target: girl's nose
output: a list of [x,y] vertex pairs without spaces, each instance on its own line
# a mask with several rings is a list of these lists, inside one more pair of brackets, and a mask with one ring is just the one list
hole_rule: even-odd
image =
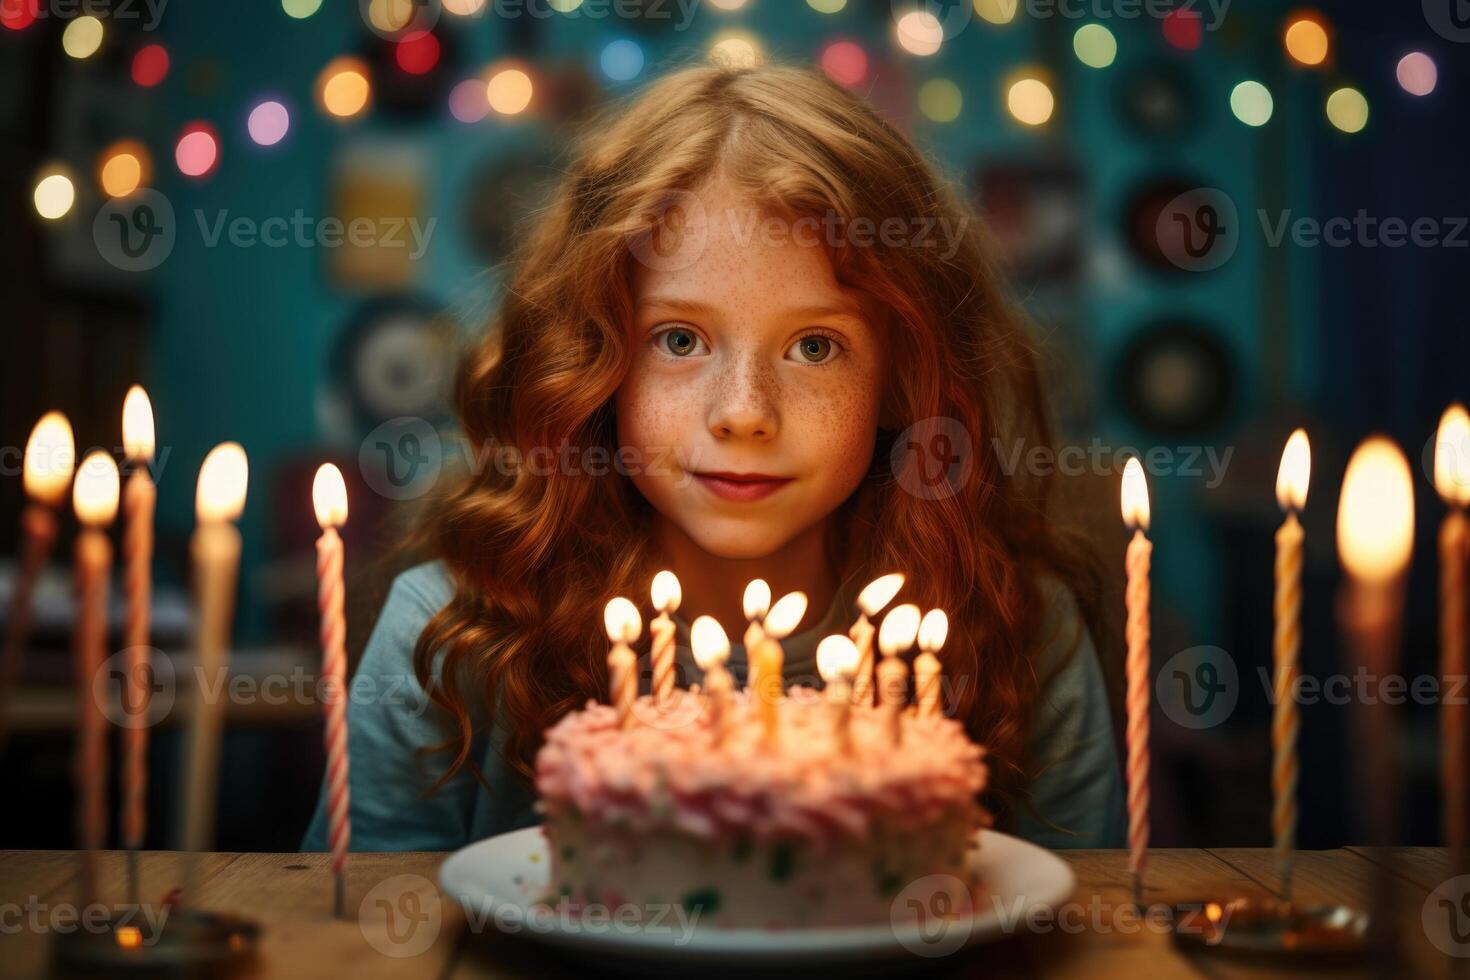
[[721,439],[741,438],[767,441],[775,437],[779,427],[774,376],[751,359],[742,358],[720,376],[709,414],[708,425],[712,434]]

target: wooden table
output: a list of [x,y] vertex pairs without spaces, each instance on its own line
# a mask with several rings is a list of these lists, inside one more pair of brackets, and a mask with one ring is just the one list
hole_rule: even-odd
[[[439,895],[433,883],[444,855],[435,853],[353,854],[349,890],[349,912],[364,911],[364,923],[330,918],[331,883],[325,854],[205,854],[200,860],[201,904],[253,917],[265,927],[260,948],[245,977],[437,977],[454,978],[537,977],[588,972],[523,938],[469,928],[459,905]],[[1243,978],[1370,975],[1367,962],[1291,970],[1279,964],[1209,953],[1184,953],[1162,931],[1110,928],[1112,910],[1132,908],[1126,853],[1118,851],[1061,852],[1073,864],[1078,880],[1066,926],[1043,934],[1024,934],[944,960],[939,976],[1126,978],[1161,980],[1171,977]],[[76,855],[57,851],[0,851],[0,976],[30,977],[44,975],[53,938],[46,923],[57,908],[76,900]],[[1191,900],[1206,896],[1268,896],[1277,884],[1270,851],[1262,849],[1178,849],[1151,851],[1147,903]],[[1408,848],[1393,851],[1392,864],[1406,960],[1402,976],[1449,977],[1451,965],[1470,975],[1470,961],[1452,960],[1431,946],[1419,919],[1428,893],[1448,877],[1443,850]],[[1298,854],[1296,895],[1300,902],[1367,905],[1383,860],[1377,852],[1351,848]],[[143,855],[142,897],[154,902],[184,878],[180,855],[162,852]],[[104,880],[112,884],[103,901],[124,903],[124,855],[112,851],[102,856]],[[372,914],[373,908],[413,909],[405,894],[418,897],[418,927],[395,923],[397,940],[388,938],[388,924]]]

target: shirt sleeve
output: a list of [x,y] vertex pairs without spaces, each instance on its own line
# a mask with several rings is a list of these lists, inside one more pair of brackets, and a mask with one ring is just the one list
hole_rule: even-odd
[[[450,762],[446,753],[428,753],[421,759],[415,750],[439,743],[453,733],[416,678],[413,666],[413,649],[427,622],[452,599],[453,585],[446,570],[438,563],[416,567],[396,578],[349,688],[348,721],[351,851],[450,850],[468,842],[478,780],[466,765],[431,795],[427,795]],[[303,850],[326,850],[325,786],[301,846]],[[471,755],[478,764],[483,746],[478,738]]]
[[1036,665],[1043,687],[1028,746],[1033,774],[1028,802],[1022,802],[1016,825],[1019,835],[1052,849],[1123,847],[1126,841],[1125,798],[1107,696],[1096,649],[1071,592],[1059,583],[1048,581],[1042,587],[1050,596],[1051,615]]

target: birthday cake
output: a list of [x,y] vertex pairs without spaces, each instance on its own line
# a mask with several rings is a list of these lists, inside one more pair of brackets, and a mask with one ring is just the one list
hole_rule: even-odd
[[888,924],[901,893],[917,881],[964,883],[947,901],[961,915],[972,893],[969,854],[978,830],[990,821],[977,799],[987,782],[984,754],[955,719],[901,708],[895,733],[888,707],[853,703],[836,727],[830,699],[815,689],[796,685],[776,701],[777,738],[770,739],[769,721],[749,689],[732,693],[716,707],[698,687],[678,693],[682,723],[645,723],[671,711],[646,694],[635,700],[631,725],[614,706],[591,702],[552,725],[537,758],[536,786],[550,855],[549,899],[579,906],[656,911],[678,904],[695,917],[696,926],[778,928]]

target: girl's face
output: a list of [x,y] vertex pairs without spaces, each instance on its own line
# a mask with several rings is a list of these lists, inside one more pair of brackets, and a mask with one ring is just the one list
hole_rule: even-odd
[[882,384],[879,334],[854,293],[838,284],[825,250],[822,225],[771,218],[744,201],[727,181],[715,179],[685,200],[687,221],[679,237],[656,256],[635,266],[632,367],[615,396],[620,451],[633,457],[632,480],[653,506],[706,552],[724,559],[767,557],[829,516],[857,487],[868,471],[874,447]]

